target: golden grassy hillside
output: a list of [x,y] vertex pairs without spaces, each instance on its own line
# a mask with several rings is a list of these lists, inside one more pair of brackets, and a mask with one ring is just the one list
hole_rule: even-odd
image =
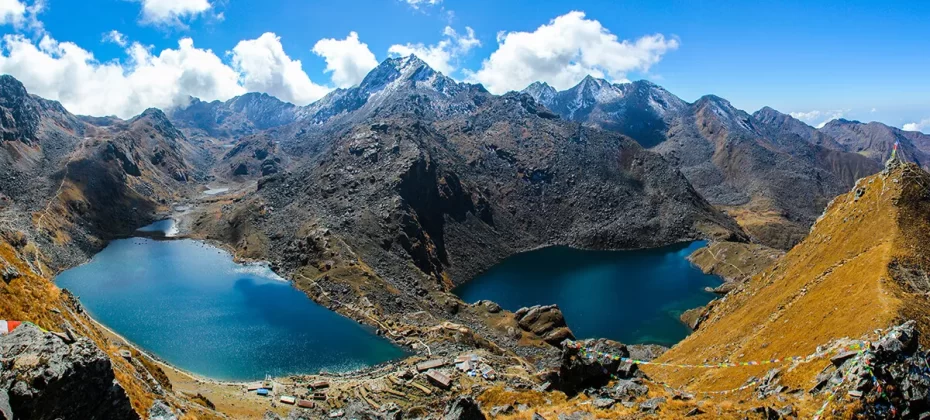
[[[886,328],[903,319],[916,319],[925,345],[930,333],[930,281],[926,273],[930,272],[930,176],[915,165],[904,166],[860,180],[852,191],[835,199],[805,239],[769,268],[758,274],[715,306],[709,318],[697,331],[666,353],[659,361],[683,364],[760,360],[812,354],[820,346],[842,338],[875,339],[875,330]],[[651,377],[695,391],[728,389],[740,386],[751,376],[762,377],[773,365],[719,369],[644,367]],[[813,384],[815,376],[830,361],[822,359],[783,371],[782,384],[807,391]],[[816,403],[798,405],[802,416],[811,414]]]

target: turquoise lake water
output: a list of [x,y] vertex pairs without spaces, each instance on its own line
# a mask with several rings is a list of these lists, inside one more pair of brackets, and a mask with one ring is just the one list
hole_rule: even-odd
[[655,249],[624,251],[591,251],[560,247],[545,248],[512,256],[454,291],[466,302],[471,303],[483,299],[491,300],[512,311],[537,304],[559,304],[569,326],[578,338],[607,338],[630,344],[659,344],[669,346],[683,339],[691,331],[678,319],[683,311],[707,304],[715,297],[712,293],[704,291],[704,287],[721,285],[721,279],[712,275],[705,275],[685,258],[706,243],[699,241]]
[[129,340],[177,367],[211,378],[223,380],[248,380],[264,378],[266,374],[278,376],[326,371],[347,371],[403,357],[406,352],[385,339],[374,334],[370,329],[314,303],[304,294],[262,265],[237,265],[228,253],[206,244],[191,240],[163,241],[141,238],[116,240],[86,264],[63,272],[56,279],[57,284],[72,291],[95,318]]

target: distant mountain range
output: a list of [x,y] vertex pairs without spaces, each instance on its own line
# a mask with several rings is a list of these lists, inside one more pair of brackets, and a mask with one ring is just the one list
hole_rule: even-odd
[[899,141],[901,156],[926,168],[930,162],[930,136],[914,132],[907,132],[879,123],[863,124],[855,121],[835,120],[818,130],[788,115],[767,107],[751,115],[734,107],[726,100],[710,94],[692,103],[684,101],[659,86],[645,81],[617,84],[588,76],[574,87],[560,92],[544,83],[535,83],[522,90],[563,118],[623,133],[661,154],[682,171],[700,193],[711,202],[727,210],[757,239],[771,246],[788,248],[805,236],[810,225],[818,217],[829,200],[850,188],[856,179],[876,172],[890,155],[894,142]]
[[[799,241],[830,199],[848,190],[856,179],[877,172],[897,140],[903,157],[926,168],[930,161],[930,136],[874,123],[834,120],[819,130],[767,106],[751,115],[734,107],[724,99],[709,94],[690,104],[652,82],[642,81],[616,84],[589,76],[572,88],[560,92],[545,83],[535,82],[522,91],[536,101],[540,115],[557,115],[563,119],[627,135],[645,147],[658,152],[679,169],[706,199],[730,213],[761,243],[785,249]],[[386,60],[354,88],[335,90],[321,100],[305,107],[297,107],[266,95],[250,94],[227,101],[207,103],[193,99],[190,106],[169,112],[172,119],[189,137],[210,136],[228,140],[259,132],[296,150],[320,147],[326,139],[319,137],[326,127],[348,127],[374,119],[402,115],[434,122],[472,114],[491,96],[482,86],[455,82],[413,56]],[[268,173],[271,166],[231,161],[226,172],[242,174]]]

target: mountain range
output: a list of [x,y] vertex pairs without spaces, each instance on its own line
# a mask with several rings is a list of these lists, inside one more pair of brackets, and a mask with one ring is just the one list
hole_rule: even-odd
[[819,130],[767,106],[751,115],[734,107],[727,100],[711,95],[705,96],[692,103],[684,101],[659,86],[645,81],[616,84],[588,76],[574,87],[560,92],[544,83],[535,83],[522,90],[564,118],[626,134],[661,154],[682,172],[702,195],[734,216],[753,237],[770,247],[789,248],[805,236],[809,227],[833,197],[848,190],[856,179],[877,172],[888,157],[895,142],[899,142],[901,156],[926,168],[930,162],[927,158],[929,136],[915,132],[907,132],[875,122],[867,124],[835,119]]
[[[819,130],[767,106],[751,115],[732,106],[727,100],[709,94],[691,104],[647,80],[618,84],[587,76],[576,86],[561,92],[539,81],[521,91],[533,98],[540,114],[624,134],[646,148],[657,152],[679,170],[703,197],[735,218],[754,239],[769,246],[786,249],[801,240],[831,198],[848,190],[856,179],[877,172],[895,143],[899,142],[901,156],[926,168],[929,163],[930,136],[878,124],[835,119]],[[224,173],[243,175],[276,172],[281,160],[321,146],[333,132],[382,116],[404,115],[427,121],[440,121],[474,113],[491,96],[482,86],[460,83],[435,71],[414,56],[387,60],[374,70],[356,87],[335,90],[319,101],[301,108],[262,94],[249,94],[223,102],[206,103],[193,98],[189,106],[168,111],[173,122],[191,138],[211,137],[225,141],[262,132],[261,138],[250,140],[292,148],[286,154],[279,151],[259,162],[229,160]]]

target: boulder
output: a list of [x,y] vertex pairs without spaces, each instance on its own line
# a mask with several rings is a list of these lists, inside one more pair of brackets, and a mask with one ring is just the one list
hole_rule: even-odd
[[598,398],[593,401],[593,405],[597,408],[602,409],[608,409],[614,405],[615,404],[615,400],[610,398]]
[[652,398],[642,402],[639,406],[640,411],[647,413],[658,413],[660,405],[666,402],[666,399],[662,397],[658,397],[656,398]]
[[0,389],[6,390],[9,409],[16,418],[33,419],[138,419],[125,392],[115,379],[110,361],[107,356],[88,339],[79,337],[70,345],[54,334],[43,332],[31,324],[25,324],[8,334],[0,336],[0,359],[3,363],[0,373]]
[[447,409],[442,419],[445,420],[485,420],[486,418],[473,398],[469,397],[460,397],[451,404]]
[[4,282],[8,284],[22,275],[14,266],[8,264],[0,257],[0,277]]
[[527,308],[522,308],[515,313],[515,317],[520,328],[535,334],[551,345],[558,346],[566,339],[574,339],[573,333],[568,327],[561,311],[557,305],[538,305]]
[[[611,374],[627,378],[629,373],[635,371],[631,369],[620,369],[630,364],[612,358],[595,356],[592,352],[601,352],[622,358],[629,357],[629,353],[625,345],[609,340],[599,339],[579,342],[581,349],[567,345],[563,346],[559,371],[559,389],[569,395],[574,395],[583,389],[591,387],[598,388],[605,386],[611,379]],[[591,352],[586,352],[582,349],[590,350]]]
[[481,300],[476,302],[474,306],[478,306],[482,307],[490,313],[498,313],[502,311],[500,305],[495,302],[488,300]]
[[771,407],[767,406],[761,406],[750,409],[747,412],[751,418],[757,418],[765,420],[780,420],[784,418],[781,413],[777,410]]
[[632,380],[618,379],[615,386],[608,391],[609,395],[616,400],[625,401],[632,401],[644,396],[648,393],[648,387]]
[[176,414],[164,401],[160,400],[153,401],[153,403],[148,412],[148,416],[149,420],[177,420],[178,418]]
[[595,417],[590,413],[582,411],[571,413],[570,414],[566,413],[560,414],[558,416],[558,420],[589,420]]
[[492,408],[489,413],[493,419],[501,415],[509,414],[513,413],[514,409],[512,405],[506,404],[508,405],[497,406]]

